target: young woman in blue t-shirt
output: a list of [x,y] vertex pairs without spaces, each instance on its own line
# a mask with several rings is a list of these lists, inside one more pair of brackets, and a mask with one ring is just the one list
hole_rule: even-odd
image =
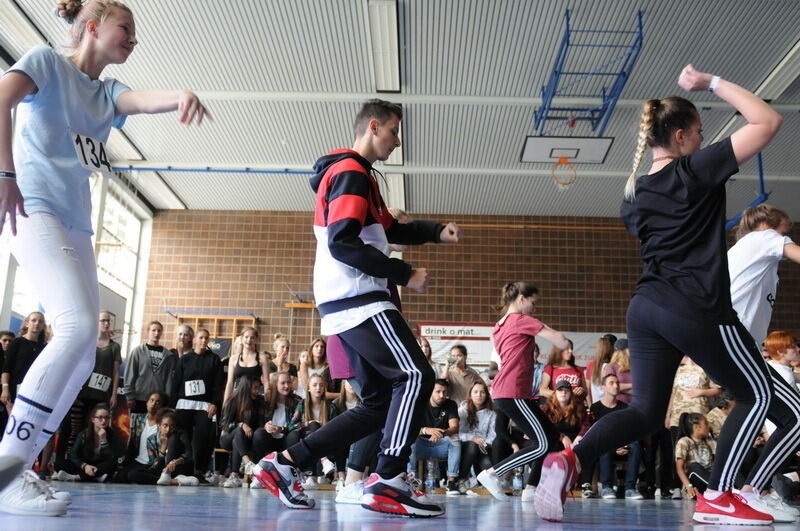
[[[54,337],[31,368],[20,388],[0,448],[0,456],[14,456],[29,464],[60,423],[92,369],[98,327],[99,297],[92,234],[89,177],[95,171],[111,172],[105,145],[112,127],[122,127],[128,114],[178,112],[183,124],[200,123],[208,113],[196,95],[188,91],[164,90],[134,91],[114,79],[99,79],[107,65],[124,63],[137,45],[135,21],[130,8],[113,0],[68,1],[57,2],[57,14],[71,24],[72,50],[64,56],[45,46],[36,46],[11,67],[0,80],[0,231],[7,217],[13,237],[12,251],[22,268],[38,281],[40,302],[53,317]],[[53,498],[47,487],[25,472],[0,493],[0,511],[34,516],[64,514],[68,500]],[[12,110],[17,107],[17,125],[12,154]]]

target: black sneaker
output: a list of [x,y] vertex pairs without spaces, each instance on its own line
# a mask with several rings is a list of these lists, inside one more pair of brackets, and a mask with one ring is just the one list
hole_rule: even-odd
[[365,509],[381,513],[403,516],[416,517],[433,517],[442,515],[445,511],[438,505],[431,502],[423,493],[415,491],[404,473],[390,479],[384,479],[376,473],[372,473],[366,482],[361,499],[361,506]]
[[459,488],[458,482],[456,481],[448,480],[447,485],[446,496],[460,496],[462,493]]
[[314,499],[305,494],[300,482],[300,477],[295,466],[279,464],[276,452],[272,452],[262,459],[258,464],[253,467],[253,476],[261,485],[289,508],[300,509],[312,509],[315,505]]

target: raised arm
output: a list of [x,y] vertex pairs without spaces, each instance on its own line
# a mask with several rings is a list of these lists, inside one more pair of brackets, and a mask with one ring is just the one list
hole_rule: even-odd
[[[740,165],[751,158],[759,152],[774,138],[781,126],[783,117],[760,98],[751,92],[729,81],[720,78],[713,92],[718,96],[730,104],[740,113],[747,123],[731,135],[731,142],[735,157]],[[710,73],[698,72],[691,64],[686,66],[679,76],[678,84],[687,91],[701,91],[708,90],[714,76]]]
[[199,126],[207,115],[210,120],[211,116],[196,94],[186,90],[167,90],[157,89],[155,90],[132,90],[121,93],[116,102],[116,109],[119,114],[129,115],[140,114],[158,114],[178,110],[180,115],[180,122],[189,125],[196,119]]

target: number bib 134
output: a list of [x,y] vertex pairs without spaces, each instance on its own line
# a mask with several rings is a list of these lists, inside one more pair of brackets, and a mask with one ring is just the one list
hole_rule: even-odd
[[72,133],[73,146],[75,149],[78,161],[84,168],[90,171],[111,174],[112,170],[107,157],[104,143],[96,139],[73,132]]

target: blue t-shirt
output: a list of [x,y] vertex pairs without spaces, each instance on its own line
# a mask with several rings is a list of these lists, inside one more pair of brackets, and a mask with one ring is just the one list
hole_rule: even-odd
[[113,79],[93,80],[68,59],[47,46],[41,45],[33,48],[8,70],[25,73],[36,84],[37,92],[26,96],[18,106],[14,153],[18,181],[27,213],[44,212],[56,215],[64,226],[91,233],[91,198],[88,178],[91,173],[80,164],[73,142],[75,133],[106,143],[112,126],[121,129],[126,117],[117,113],[115,104],[120,94],[130,88]]

